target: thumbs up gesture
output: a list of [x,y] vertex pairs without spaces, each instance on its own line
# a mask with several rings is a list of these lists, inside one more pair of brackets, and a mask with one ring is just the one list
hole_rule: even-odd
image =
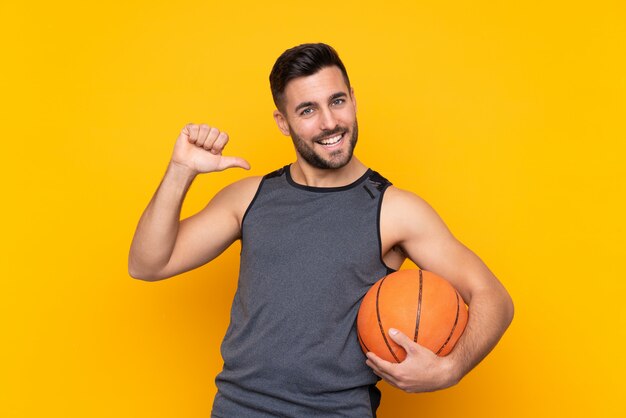
[[177,139],[172,156],[172,162],[182,165],[192,170],[197,173],[206,173],[225,170],[229,168],[238,167],[246,169],[250,169],[249,163],[242,158],[229,156],[223,156],[222,152],[229,139],[228,134],[205,124],[190,124],[185,125]]

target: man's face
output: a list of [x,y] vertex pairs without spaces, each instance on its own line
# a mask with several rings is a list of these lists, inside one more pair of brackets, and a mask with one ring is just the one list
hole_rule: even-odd
[[345,166],[351,159],[358,136],[358,126],[356,118],[356,105],[353,92],[349,90],[338,67],[325,67],[313,75],[294,79],[289,82],[284,93],[284,112],[275,112],[274,116],[282,132],[286,135],[291,135],[297,154],[307,163],[315,168],[326,169],[335,169]]

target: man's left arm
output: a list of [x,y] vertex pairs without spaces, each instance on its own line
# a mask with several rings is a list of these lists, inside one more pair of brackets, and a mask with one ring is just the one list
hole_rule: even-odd
[[367,354],[367,363],[375,373],[393,385],[408,392],[424,392],[442,389],[456,384],[493,349],[513,319],[513,304],[508,292],[480,258],[455,238],[435,211],[422,199],[411,193],[392,187],[386,192],[381,215],[381,234],[384,242],[390,242],[400,247],[407,256],[421,268],[446,278],[460,293],[469,307],[469,318],[465,331],[450,354],[445,357],[439,357],[397,330],[388,330],[390,337],[407,351],[407,358],[402,363],[390,363],[371,353]]

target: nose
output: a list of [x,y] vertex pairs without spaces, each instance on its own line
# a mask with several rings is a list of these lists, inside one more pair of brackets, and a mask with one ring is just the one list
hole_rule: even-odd
[[331,109],[326,108],[321,111],[320,126],[320,130],[331,130],[338,126],[337,120]]

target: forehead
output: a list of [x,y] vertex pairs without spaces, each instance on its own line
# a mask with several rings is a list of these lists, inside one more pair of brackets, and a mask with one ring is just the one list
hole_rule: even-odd
[[321,102],[325,101],[333,94],[339,92],[344,92],[349,95],[348,89],[340,69],[335,66],[330,67],[326,67],[313,74],[313,75],[295,78],[288,83],[284,92],[285,103],[288,108],[296,106],[302,102]]

